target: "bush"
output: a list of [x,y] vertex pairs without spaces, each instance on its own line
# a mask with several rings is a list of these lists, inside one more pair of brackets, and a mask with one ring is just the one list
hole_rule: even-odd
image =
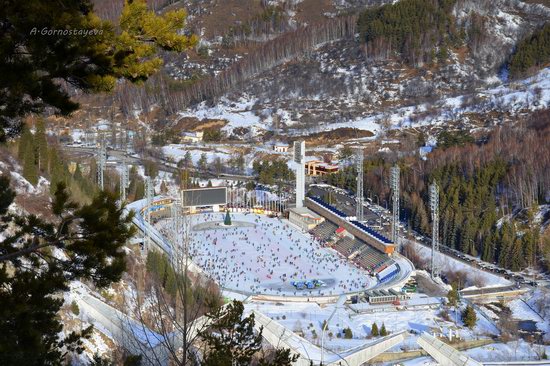
[[73,300],[71,304],[71,310],[74,315],[78,316],[79,314],[80,313],[78,304]]
[[380,330],[380,335],[383,336],[387,336],[389,334],[387,330],[386,329],[384,322]]
[[353,334],[351,329],[349,327],[344,329],[344,338],[347,339],[351,339],[353,338]]
[[438,316],[447,321],[451,320],[450,319],[450,318],[449,314],[447,310],[443,310],[438,313]]

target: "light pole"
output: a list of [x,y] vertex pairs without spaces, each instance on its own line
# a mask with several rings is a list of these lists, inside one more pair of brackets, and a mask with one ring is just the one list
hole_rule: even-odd
[[[380,218],[380,227],[382,230],[383,224],[383,217],[381,212],[378,213],[378,214]],[[383,208],[380,205],[380,197],[378,195],[374,194],[374,198],[375,196],[377,200],[377,205],[379,208]]]
[[323,365],[324,357],[324,340],[325,332],[327,328],[329,323],[332,319],[333,317],[336,313],[339,307],[343,306],[346,300],[347,300],[347,296],[345,295],[340,296],[340,297],[335,305],[335,308],[329,317],[325,322],[322,329],[321,342],[321,360],[320,364]]

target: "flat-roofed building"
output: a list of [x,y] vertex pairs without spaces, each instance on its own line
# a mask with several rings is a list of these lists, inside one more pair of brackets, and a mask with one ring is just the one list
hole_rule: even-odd
[[398,301],[404,301],[409,299],[411,297],[407,293],[401,292],[396,291],[392,289],[386,290],[383,289],[379,290],[366,291],[366,295],[367,299],[370,304],[379,304],[392,303]]
[[312,176],[321,176],[335,173],[339,171],[339,167],[337,165],[329,164],[321,161],[315,160],[305,162],[305,166],[306,174]]
[[289,221],[294,224],[300,227],[303,231],[307,231],[311,230],[324,221],[325,219],[321,216],[312,211],[305,207],[298,207],[294,208],[289,208]]
[[274,144],[273,147],[273,151],[283,153],[285,153],[289,151],[289,146],[286,144]]

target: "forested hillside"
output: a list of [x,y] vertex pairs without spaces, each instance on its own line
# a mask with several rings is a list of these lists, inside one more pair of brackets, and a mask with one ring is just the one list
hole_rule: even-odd
[[404,0],[391,5],[385,5],[381,7],[367,10],[360,15],[358,22],[358,27],[362,40],[366,45],[366,50],[368,57],[380,59],[387,59],[396,53],[401,55],[405,61],[412,65],[417,65],[437,60],[444,61],[448,58],[448,46],[459,46],[460,38],[455,26],[455,20],[451,13],[456,0]]
[[[550,259],[550,243],[541,239],[538,224],[534,221],[538,206],[549,201],[550,191],[550,112],[546,110],[535,114],[521,125],[500,127],[475,142],[436,149],[425,162],[413,156],[397,160],[402,169],[402,205],[401,218],[416,230],[430,236],[431,230],[428,187],[434,181],[440,186],[440,228],[441,242],[447,246],[515,270],[521,269],[532,264],[535,257]],[[381,155],[368,157],[365,163],[365,191],[378,196],[381,203],[390,199],[389,187],[386,182],[392,162]],[[354,190],[353,174],[343,173],[330,178],[330,182]],[[522,220],[513,219],[514,215],[521,212]]]
[[513,77],[518,77],[523,76],[530,71],[535,71],[549,64],[550,64],[550,22],[543,27],[535,32],[530,36],[519,43],[516,50],[512,56],[510,63],[510,71]]
[[[550,137],[550,113],[546,111],[534,115],[524,126],[499,128],[488,135],[486,141],[436,151],[427,162],[412,165],[409,170],[405,165],[404,189],[407,193],[404,199],[405,217],[414,227],[427,234],[430,232],[427,185],[435,181],[440,185],[441,239],[444,244],[472,255],[481,255],[482,259],[516,270],[532,263],[534,251],[543,254],[538,239],[538,229],[532,218],[538,205],[547,202],[550,183],[550,146],[547,142]],[[531,214],[524,223],[507,222],[507,216],[524,208],[530,209]],[[418,170],[422,174],[417,177]]]

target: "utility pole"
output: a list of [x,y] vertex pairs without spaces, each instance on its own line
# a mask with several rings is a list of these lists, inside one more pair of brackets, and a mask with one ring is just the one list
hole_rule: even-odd
[[440,269],[437,263],[437,258],[436,258],[439,254],[439,187],[435,182],[430,185],[430,205],[432,216],[432,241],[431,264],[431,274],[433,280],[440,275]]
[[127,189],[129,186],[129,171],[128,166],[126,162],[126,159],[123,157],[122,159],[120,177],[120,201],[122,202],[126,201],[127,197]]
[[356,217],[357,221],[362,222],[364,219],[364,158],[364,152],[361,148],[356,150],[357,177],[357,181],[356,200],[357,201],[356,208]]
[[106,151],[105,138],[103,134],[101,134],[98,149],[97,172],[97,182],[100,189],[103,190],[104,188],[104,173],[106,164],[107,154],[106,156]]
[[171,207],[171,215],[173,220],[172,235],[172,244],[171,259],[175,268],[177,268],[177,261],[178,259],[177,254],[181,249],[181,240],[183,233],[182,226],[181,206],[182,207],[180,200],[174,200]]
[[[154,195],[154,188],[152,180],[149,176],[145,176],[145,182],[146,206],[146,219],[147,225],[152,225],[151,216],[151,209],[153,201]],[[148,226],[145,226],[146,230],[145,231],[146,240],[145,247],[148,250],[151,244],[151,234]]]
[[392,241],[396,244],[398,248],[400,247],[399,242],[399,214],[400,206],[399,208],[400,192],[400,169],[398,165],[391,168],[390,182],[391,186],[393,207],[392,208]]

